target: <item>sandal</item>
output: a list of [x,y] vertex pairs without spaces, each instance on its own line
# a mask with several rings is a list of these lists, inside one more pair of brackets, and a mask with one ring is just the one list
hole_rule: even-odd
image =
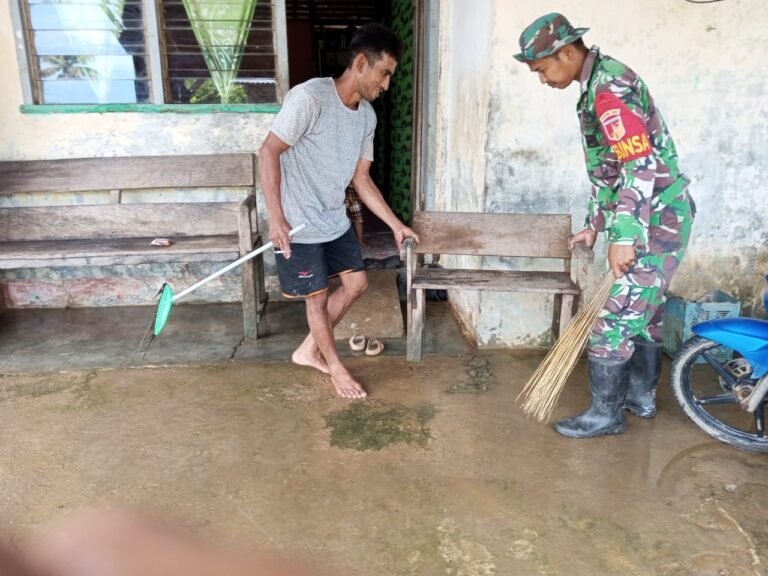
[[369,356],[376,356],[382,353],[384,347],[383,343],[379,340],[375,338],[370,338],[367,343],[365,350],[365,354]]
[[349,340],[349,344],[350,348],[354,351],[362,351],[366,349],[366,338],[362,334],[358,332],[352,336]]

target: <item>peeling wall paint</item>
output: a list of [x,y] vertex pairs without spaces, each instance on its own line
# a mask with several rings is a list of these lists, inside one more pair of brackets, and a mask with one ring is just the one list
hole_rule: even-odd
[[[119,265],[107,266],[36,268],[3,271],[2,287],[11,308],[69,308],[99,306],[120,306],[153,304],[164,280],[168,282],[176,293],[225,266],[229,262],[208,262],[202,263],[156,265],[147,264],[126,266]],[[239,273],[231,271],[203,286],[183,299],[183,303],[222,302],[236,302],[241,300],[241,279]],[[268,290],[277,290],[277,282],[274,276],[265,279]]]
[[761,248],[742,248],[734,254],[723,251],[711,255],[692,252],[687,258],[685,264],[677,274],[672,286],[672,291],[684,297],[695,298],[707,293],[716,288],[740,300],[742,304],[742,315],[762,317],[768,317],[768,313],[763,308],[762,294],[768,287],[765,277],[768,272],[768,249],[765,245]]
[[[488,121],[490,78],[491,37],[493,10],[493,0],[471,2],[440,2],[439,70],[437,100],[437,164],[435,205],[437,210],[473,212],[482,212],[486,165],[485,149],[489,132]],[[473,335],[476,331],[477,317],[482,294],[472,291],[452,292],[451,302],[462,323]],[[473,268],[479,265],[479,258],[446,256],[441,259],[443,266],[458,268],[464,267]]]
[[[581,229],[589,188],[583,161],[576,107],[578,87],[574,85],[563,91],[549,89],[511,56],[518,51],[518,33],[535,18],[550,11],[564,12],[576,26],[591,27],[584,40],[629,65],[646,80],[679,148],[682,169],[692,180],[691,190],[699,210],[688,255],[672,285],[672,291],[692,299],[717,287],[743,300],[745,313],[756,313],[768,269],[768,195],[765,190],[768,161],[768,99],[763,97],[768,90],[760,47],[768,45],[768,3],[739,0],[702,4],[666,0],[620,1],[608,8],[598,0],[568,0],[529,2],[496,0],[492,6],[490,58],[486,58],[486,43],[482,39],[477,49],[460,34],[441,40],[441,76],[453,77],[454,55],[460,50],[490,73],[486,124],[490,127],[483,148],[485,185],[478,193],[472,175],[449,169],[452,163],[462,164],[464,154],[477,154],[479,126],[467,126],[467,120],[447,105],[438,108],[439,121],[446,125],[443,132],[455,137],[437,141],[448,158],[441,166],[454,176],[438,182],[438,193],[455,197],[457,189],[476,197],[463,203],[489,212],[572,213],[575,231]],[[453,303],[467,317],[473,317],[477,341],[486,346],[521,345],[548,340],[551,323],[552,297],[483,292],[475,302],[459,298]],[[597,247],[597,263],[590,275],[594,282],[606,254],[602,240]],[[469,3],[453,0],[449,9],[468,19]],[[488,3],[472,4],[471,10],[488,11]],[[437,209],[457,210],[456,204],[445,201]],[[473,122],[482,122],[474,108],[468,112]],[[482,26],[472,34],[484,35]]]

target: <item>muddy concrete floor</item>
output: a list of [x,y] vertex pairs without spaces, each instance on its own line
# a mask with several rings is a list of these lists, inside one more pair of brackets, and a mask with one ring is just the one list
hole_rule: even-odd
[[[144,368],[7,376],[0,378],[0,533],[23,539],[41,532],[48,523],[85,506],[139,505],[241,546],[267,548],[308,557],[336,573],[380,576],[605,575],[768,575],[768,459],[713,442],[684,417],[664,385],[660,393],[660,413],[653,422],[631,417],[626,435],[582,441],[559,437],[549,426],[526,420],[514,401],[525,380],[544,356],[541,352],[498,351],[476,355],[432,356],[415,365],[396,357],[351,358],[348,363],[372,394],[365,402],[348,402],[334,397],[323,375],[282,362],[224,363],[216,366]],[[586,403],[585,366],[580,365],[558,405],[556,417],[571,414]]]

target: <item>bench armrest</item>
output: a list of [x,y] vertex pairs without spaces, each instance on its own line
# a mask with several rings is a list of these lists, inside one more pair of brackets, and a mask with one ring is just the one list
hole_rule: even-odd
[[403,260],[407,259],[408,253],[410,251],[412,252],[415,242],[412,237],[407,237],[404,241],[401,246],[400,255]]
[[575,268],[572,273],[572,277],[575,283],[583,290],[586,285],[587,272],[590,264],[594,262],[595,256],[594,251],[583,243],[577,243],[573,251],[573,263],[575,264]]

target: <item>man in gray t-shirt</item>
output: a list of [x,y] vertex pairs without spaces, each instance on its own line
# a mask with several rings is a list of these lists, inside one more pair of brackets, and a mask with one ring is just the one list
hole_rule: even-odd
[[[357,30],[350,41],[348,66],[339,78],[315,78],[290,90],[259,152],[260,182],[265,195],[269,217],[270,238],[276,247],[276,262],[282,291],[287,298],[305,298],[310,333],[292,356],[293,362],[315,368],[329,375],[339,395],[348,398],[364,398],[367,393],[341,363],[335,347],[333,327],[368,287],[360,247],[347,216],[344,201],[346,187],[353,181],[361,201],[392,229],[398,248],[405,238],[417,236],[394,215],[370,177],[376,117],[370,102],[387,90],[400,53],[400,44],[394,33],[379,24],[368,24]],[[328,295],[328,277],[339,275],[341,287]],[[303,223],[307,226],[289,241],[289,230]]]

